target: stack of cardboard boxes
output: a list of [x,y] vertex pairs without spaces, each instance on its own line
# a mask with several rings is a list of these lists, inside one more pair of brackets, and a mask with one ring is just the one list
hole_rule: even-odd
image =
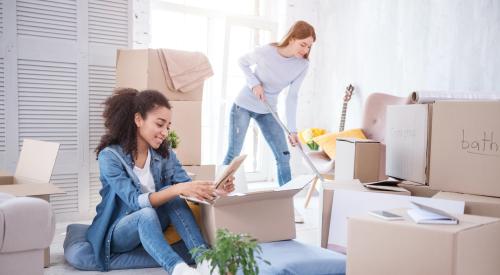
[[[135,50],[119,50],[117,54],[116,83],[117,87],[128,88],[134,88],[140,90],[151,89],[160,91],[168,98],[172,108],[172,120],[171,129],[175,131],[181,141],[175,150],[177,157],[187,172],[193,175],[194,179],[201,180],[214,180],[215,176],[215,165],[201,165],[201,158],[202,134],[202,111],[203,89],[203,81],[198,81],[199,84],[193,85],[186,91],[173,91],[169,86],[165,75],[166,71],[161,61],[160,50],[154,49],[139,49]],[[185,63],[189,64],[190,60],[186,59]]]
[[466,215],[455,214],[460,221],[458,225],[427,225],[414,223],[406,214],[404,210],[397,212],[405,218],[401,221],[386,221],[363,214],[350,216],[348,220],[347,249],[348,260],[347,265],[347,274],[500,274],[500,263],[497,259],[500,252],[500,126],[497,119],[500,115],[500,101],[440,101],[430,104],[424,104],[389,106],[387,110],[386,143],[387,147],[386,170],[387,175],[408,181],[403,184],[418,195],[429,196],[437,192],[432,199],[442,199],[464,203]]

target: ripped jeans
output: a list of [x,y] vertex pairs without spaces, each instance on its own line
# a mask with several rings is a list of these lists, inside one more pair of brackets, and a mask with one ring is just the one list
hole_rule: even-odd
[[280,186],[291,180],[290,159],[290,154],[287,143],[287,139],[284,132],[281,128],[279,124],[274,118],[271,113],[263,114],[256,113],[243,108],[235,104],[233,104],[230,115],[229,136],[229,147],[223,163],[224,165],[228,165],[233,159],[235,157],[239,155],[242,149],[244,141],[249,124],[251,118],[255,119],[264,137],[271,148],[276,160],[278,180]]

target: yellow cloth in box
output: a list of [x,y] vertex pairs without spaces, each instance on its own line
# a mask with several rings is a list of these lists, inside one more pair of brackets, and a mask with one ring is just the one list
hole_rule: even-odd
[[344,138],[348,137],[355,138],[366,139],[366,137],[361,129],[352,129],[346,131],[329,133],[313,138],[313,141],[317,143],[329,157],[330,159],[334,159],[336,154],[336,139],[339,137]]
[[[176,243],[181,240],[181,238],[176,231],[172,224],[170,224],[164,232],[164,237],[166,241],[170,244],[172,244]],[[201,216],[201,209],[199,205],[191,202],[187,201],[188,205],[193,213],[195,217],[197,223],[200,227],[200,229],[202,225]]]

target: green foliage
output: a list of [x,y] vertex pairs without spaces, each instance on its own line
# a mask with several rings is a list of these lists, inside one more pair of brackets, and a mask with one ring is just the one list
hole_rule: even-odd
[[319,146],[316,142],[312,141],[308,142],[306,144],[310,149],[314,151],[318,151],[319,147]]
[[191,250],[192,255],[197,255],[196,262],[200,263],[205,260],[210,262],[211,274],[217,266],[220,274],[235,274],[240,267],[244,275],[256,275],[260,272],[255,258],[263,260],[267,264],[271,264],[267,261],[262,259],[260,255],[263,252],[256,240],[245,234],[234,234],[225,229],[218,229],[216,237],[216,244],[211,249],[199,248],[195,248]]
[[177,148],[179,143],[180,143],[180,139],[174,130],[170,130],[166,138],[169,143],[171,148],[173,149]]

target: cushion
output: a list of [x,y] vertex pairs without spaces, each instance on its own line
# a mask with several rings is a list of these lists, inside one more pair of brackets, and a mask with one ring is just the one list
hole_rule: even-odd
[[[346,268],[346,255],[319,247],[301,243],[293,240],[267,243],[261,244],[262,252],[261,257],[265,260],[269,261],[271,265],[265,264],[262,260],[258,260],[260,274],[291,275],[300,275],[304,274],[313,275],[336,275],[345,274]],[[240,271],[236,274],[241,275],[244,273]]]
[[313,138],[314,142],[316,142],[323,150],[327,154],[330,159],[335,159],[336,151],[336,141],[337,137],[343,137],[341,138],[350,137],[355,138],[366,139],[366,137],[361,129],[352,129],[346,131],[329,133]]
[[[92,248],[90,244],[86,239],[86,233],[89,225],[83,224],[68,224],[66,235],[63,246],[64,250],[64,257],[68,263],[77,269],[84,270],[99,270],[97,266]],[[112,254],[110,264],[110,270],[144,268],[155,267],[159,267],[159,264],[146,252],[142,246],[140,246],[132,251],[126,253]],[[184,261],[190,264],[194,264],[183,241],[181,241],[171,245],[172,247],[181,257]]]
[[[272,265],[268,265],[261,260],[258,260],[260,274],[293,275],[299,275],[303,274],[314,275],[336,275],[345,274],[345,266],[346,256],[339,253],[318,247],[298,242],[293,240],[267,243],[261,244],[262,252],[261,256],[265,260],[269,261]],[[74,267],[81,270],[98,270],[95,261],[94,255],[91,246],[86,240],[86,232],[89,226],[82,224],[70,224],[67,228],[66,238],[64,242],[64,255],[67,262]],[[141,246],[131,252],[111,255],[110,270],[125,269],[149,268],[151,267],[160,267],[154,260]],[[171,246],[188,264],[193,264],[190,257],[184,242],[180,241]],[[243,275],[242,270],[236,274]]]
[[[173,244],[178,242],[182,240],[171,223],[170,225],[168,225],[164,233],[165,238],[169,244]],[[201,214],[201,209],[199,205],[189,201],[186,201],[188,204],[195,217],[197,223],[200,228],[202,227]]]

